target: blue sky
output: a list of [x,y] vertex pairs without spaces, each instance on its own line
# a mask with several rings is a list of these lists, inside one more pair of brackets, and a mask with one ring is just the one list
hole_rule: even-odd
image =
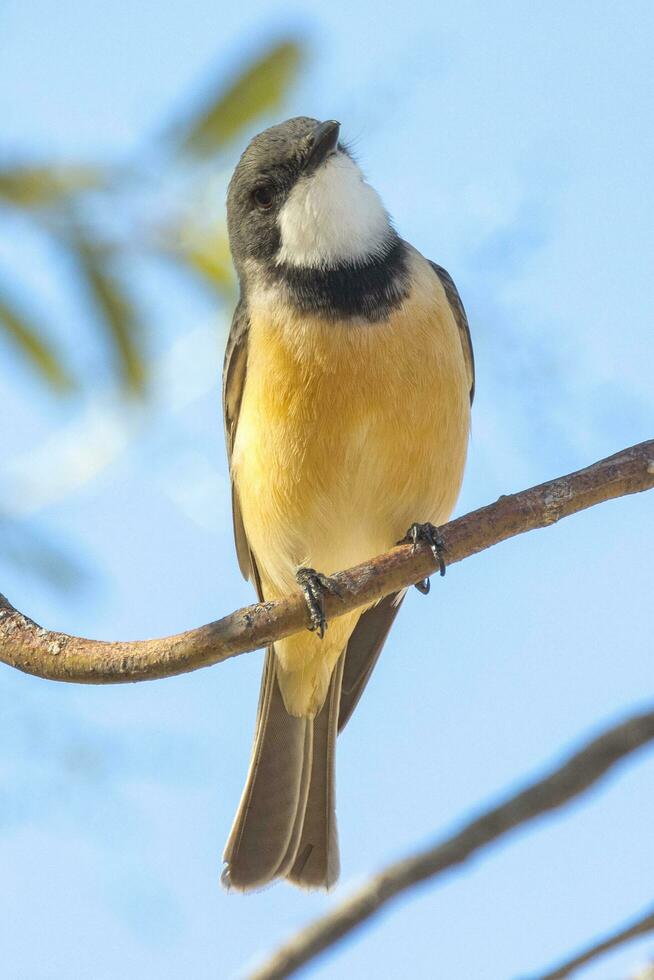
[[[468,470],[458,513],[653,436],[652,340],[654,218],[651,54],[654,14],[651,3],[485,3],[431,4],[243,2],[219,8],[206,2],[14,2],[0,6],[0,112],[3,146],[39,156],[129,159],[214,71],[228,73],[269,38],[290,32],[308,39],[311,59],[284,112],[338,119],[403,235],[454,275],[468,309],[477,358],[478,385]],[[0,690],[0,942],[7,977],[231,977],[344,894],[368,872],[447,831],[471,812],[550,763],[597,727],[649,701],[654,676],[651,633],[652,498],[642,496],[611,502],[548,530],[516,539],[453,568],[427,599],[411,594],[361,706],[339,745],[338,794],[344,873],[332,896],[304,895],[282,885],[249,897],[226,895],[219,887],[220,854],[245,774],[257,696],[260,654],[184,677],[118,689],[55,685],[3,669]],[[18,607],[47,626],[105,639],[162,635],[208,621],[252,599],[234,560],[219,403],[219,373],[228,315],[215,317],[196,295],[150,271],[141,284],[152,304],[154,399],[145,416],[119,407],[99,371],[97,390],[83,399],[60,405],[36,385],[8,348],[0,347],[3,435],[2,506],[65,549],[90,573],[86,587],[62,594],[7,563],[0,587]],[[408,898],[313,969],[315,977],[456,977],[501,980],[531,973],[651,903],[654,759],[645,754],[577,806],[530,830],[447,881]],[[61,270],[24,227],[0,228],[0,260],[50,302],[72,359],[93,373],[101,355],[97,337],[57,288]],[[627,977],[654,952],[652,938],[605,959],[585,975],[606,980]],[[219,214],[231,158],[215,179],[215,212]]]

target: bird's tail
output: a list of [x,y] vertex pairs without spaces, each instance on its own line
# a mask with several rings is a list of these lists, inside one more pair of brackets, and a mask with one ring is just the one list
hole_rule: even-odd
[[329,888],[339,877],[339,857],[335,810],[335,773],[334,760],[344,656],[340,657],[332,675],[325,703],[315,719],[294,717],[286,711],[276,675],[275,655],[271,648],[266,656],[250,767],[245,787],[224,853],[225,868],[222,881],[228,887],[244,891],[260,887],[276,878],[283,877],[303,888]]

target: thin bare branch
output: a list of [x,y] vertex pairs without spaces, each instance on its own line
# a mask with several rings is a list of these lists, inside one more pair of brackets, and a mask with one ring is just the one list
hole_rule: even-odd
[[573,957],[561,963],[554,969],[544,974],[540,974],[532,980],[560,980],[571,975],[578,969],[615,948],[626,943],[631,940],[654,931],[654,909],[650,909],[646,914],[641,916],[622,928],[609,934],[599,941],[587,947]]
[[[385,868],[336,908],[301,931],[275,953],[264,965],[249,976],[249,980],[279,980],[289,976],[375,915],[399,895],[464,863],[473,855],[508,833],[565,804],[592,786],[622,759],[654,740],[654,709],[623,722],[599,735],[567,759],[563,764],[515,795],[483,813],[446,840]],[[564,976],[558,973],[547,976]]]
[[[28,673],[54,680],[84,683],[118,683],[161,678],[205,667],[264,646],[309,626],[307,607],[301,595],[297,594],[275,601],[251,605],[210,624],[167,638],[128,642],[97,641],[50,631],[37,625],[0,596],[0,661]],[[496,502],[449,523],[442,528],[448,566],[511,537],[533,529],[545,527],[599,502],[654,488],[654,439],[630,448],[582,470],[510,496],[503,496]],[[403,545],[338,575],[343,597],[326,596],[326,616],[335,617],[406,587],[434,573],[435,563],[429,546]]]

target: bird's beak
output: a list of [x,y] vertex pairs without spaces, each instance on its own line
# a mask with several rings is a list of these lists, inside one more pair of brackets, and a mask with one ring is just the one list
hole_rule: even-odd
[[338,143],[340,128],[340,123],[334,120],[329,120],[319,124],[314,131],[310,151],[303,168],[305,174],[309,174],[316,170],[330,154],[335,151]]

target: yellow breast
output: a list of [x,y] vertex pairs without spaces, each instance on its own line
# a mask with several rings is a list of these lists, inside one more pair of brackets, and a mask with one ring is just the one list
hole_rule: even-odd
[[[384,323],[350,319],[341,323],[297,314],[274,293],[251,297],[247,370],[232,460],[233,477],[247,537],[259,572],[264,597],[274,598],[297,588],[294,575],[299,566],[310,566],[328,574],[362,561],[392,546],[414,521],[440,523],[449,517],[460,487],[468,439],[470,385],[458,330],[437,275],[420,255],[411,252],[412,289],[408,298]],[[334,619],[323,641],[306,631],[275,644],[280,685],[287,709],[293,714],[314,716],[324,701],[331,672],[357,621],[360,611]]]
[[438,278],[418,252],[410,257],[411,296],[383,322],[356,320],[338,322],[297,314],[274,295],[255,296],[251,304],[247,372],[233,457],[233,473],[246,531],[267,595],[283,594],[293,586],[296,567],[308,564],[328,573],[365,559],[393,544],[414,520],[440,523],[448,517],[459,491],[467,445],[469,425],[469,383],[458,330]]

